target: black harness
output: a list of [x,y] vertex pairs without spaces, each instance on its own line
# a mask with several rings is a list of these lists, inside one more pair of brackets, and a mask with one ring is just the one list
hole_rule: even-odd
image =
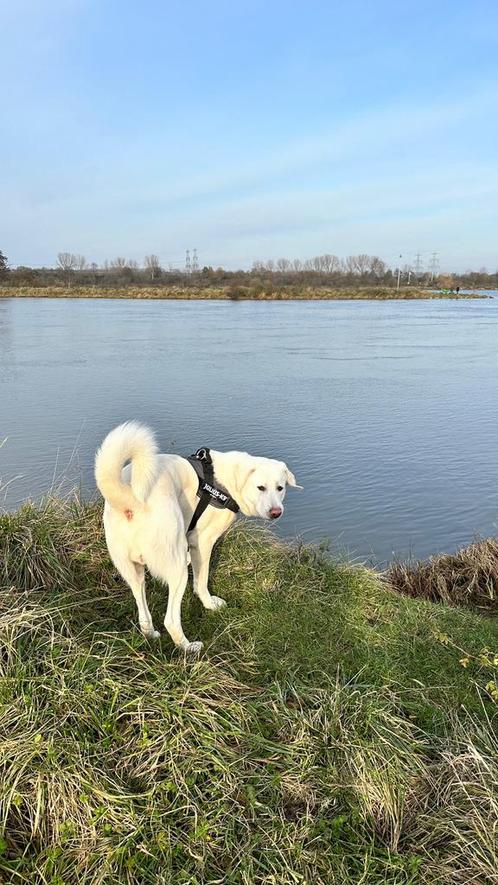
[[198,479],[198,486],[197,495],[200,499],[194,512],[187,531],[187,535],[193,531],[206,508],[211,505],[219,509],[228,509],[235,513],[239,512],[240,508],[234,499],[229,495],[228,491],[215,482],[213,463],[209,448],[204,447],[199,449],[195,454],[186,458],[197,473]]

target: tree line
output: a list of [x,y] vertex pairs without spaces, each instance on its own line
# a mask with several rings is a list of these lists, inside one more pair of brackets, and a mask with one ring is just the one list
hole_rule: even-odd
[[490,274],[485,267],[477,271],[469,270],[464,273],[436,274],[430,271],[418,272],[408,265],[392,269],[378,256],[362,253],[341,258],[333,254],[327,253],[303,260],[283,258],[254,262],[250,270],[229,271],[221,267],[205,266],[194,272],[172,267],[164,268],[156,254],[146,255],[141,265],[135,260],[119,256],[99,264],[89,261],[84,255],[68,252],[58,252],[55,267],[9,267],[7,258],[0,250],[0,280],[2,285],[40,287],[56,285],[68,287],[73,285],[111,287],[134,286],[227,287],[249,287],[254,291],[296,286],[321,288],[326,287],[419,285],[423,286],[438,285],[445,288],[498,288],[498,271]]

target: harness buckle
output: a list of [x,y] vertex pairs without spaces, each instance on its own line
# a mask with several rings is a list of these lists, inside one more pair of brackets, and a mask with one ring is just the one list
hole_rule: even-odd
[[196,451],[194,455],[195,459],[208,464],[212,464],[212,461],[209,448],[203,447]]

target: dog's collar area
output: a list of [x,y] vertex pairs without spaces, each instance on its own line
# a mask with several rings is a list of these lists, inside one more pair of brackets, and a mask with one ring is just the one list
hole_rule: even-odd
[[239,506],[224,487],[217,483],[214,476],[214,469],[210,449],[204,446],[203,448],[198,449],[196,453],[186,458],[197,473],[198,479],[197,495],[200,499],[187,530],[187,535],[194,530],[199,519],[207,506],[211,505],[219,509],[228,509],[235,513],[239,512]]

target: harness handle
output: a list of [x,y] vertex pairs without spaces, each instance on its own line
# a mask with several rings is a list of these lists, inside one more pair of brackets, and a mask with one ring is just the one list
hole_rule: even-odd
[[198,460],[206,463],[207,464],[212,465],[212,458],[210,453],[210,449],[206,447],[202,447],[196,451],[196,453],[192,456]]

